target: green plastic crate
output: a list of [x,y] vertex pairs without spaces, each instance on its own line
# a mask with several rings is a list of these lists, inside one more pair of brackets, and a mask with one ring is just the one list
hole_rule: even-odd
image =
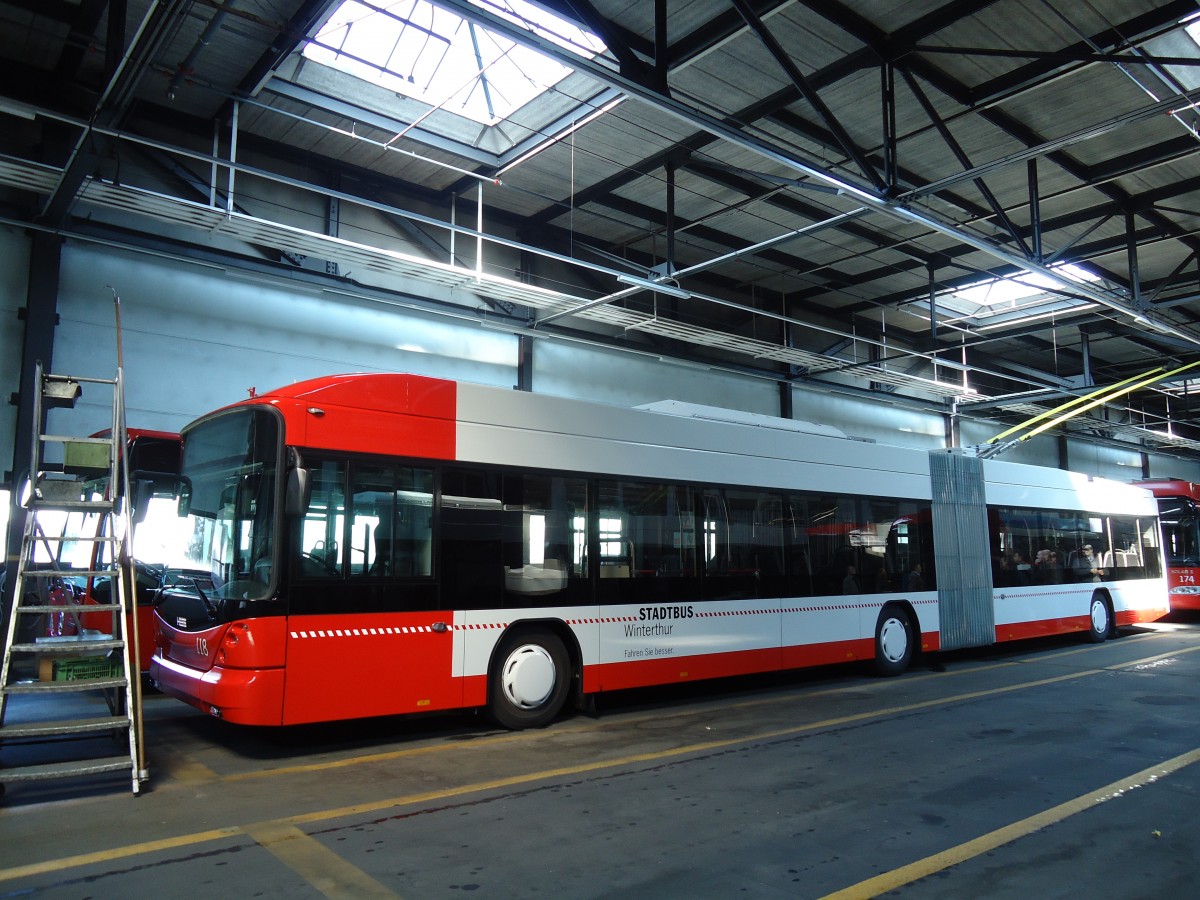
[[119,662],[105,657],[88,657],[56,660],[53,667],[53,681],[72,681],[113,678],[121,674]]

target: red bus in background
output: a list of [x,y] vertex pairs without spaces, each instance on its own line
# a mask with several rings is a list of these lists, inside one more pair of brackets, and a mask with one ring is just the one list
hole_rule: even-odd
[[1134,483],[1151,491],[1157,498],[1166,559],[1170,608],[1174,611],[1183,610],[1200,610],[1200,484],[1178,479],[1160,479],[1156,480],[1141,480]]
[[[160,520],[149,525],[151,531],[173,523],[174,495],[180,464],[181,442],[177,433],[131,428],[127,430],[126,452],[128,456],[134,521],[134,586],[127,596],[135,603],[139,653],[138,670],[147,673],[154,648],[154,628],[153,605],[171,570],[163,556],[164,542],[159,535],[148,535],[148,540],[138,541],[139,527],[149,515]],[[111,603],[112,579],[108,579],[72,579],[72,592],[73,616],[63,612],[51,627],[79,628],[106,631],[112,628],[110,613],[87,613],[87,605]],[[109,561],[95,557],[107,547],[83,541],[75,548],[69,542],[61,546],[62,561],[72,567],[96,570],[105,567]],[[103,524],[98,513],[76,514],[85,516],[85,522],[70,525],[73,534],[100,533]],[[107,494],[107,477],[88,485],[93,494]],[[106,437],[108,432],[100,432],[93,437]]]
[[550,722],[566,704],[615,690],[861,660],[890,676],[904,671],[916,654],[1068,632],[1102,642],[1118,627],[1156,619],[1168,613],[1156,500],[1142,488],[1070,472],[878,444],[803,429],[794,420],[726,418],[709,406],[665,412],[623,408],[413,375],[353,374],[299,382],[210,413],[183,429],[177,550],[208,577],[180,577],[161,591],[151,678],[162,691],[227,722],[280,725],[482,706],[505,728],[536,727]]

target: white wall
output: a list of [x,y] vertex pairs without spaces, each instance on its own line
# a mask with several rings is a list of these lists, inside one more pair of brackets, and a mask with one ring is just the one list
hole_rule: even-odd
[[726,407],[775,416],[779,414],[778,390],[774,382],[676,362],[662,361],[646,356],[575,342],[560,342],[545,339],[535,342],[533,358],[533,392],[605,402],[626,407],[667,399]]
[[852,437],[866,438],[882,444],[931,449],[944,447],[945,422],[941,415],[907,409],[884,398],[876,401],[814,386],[793,387],[793,417],[797,419],[836,426]]
[[[458,320],[315,287],[157,255],[71,240],[64,246],[54,367],[56,372],[111,378],[117,365],[111,284],[121,295],[129,425],[175,431],[200,414],[245,397],[251,386],[261,391],[308,377],[349,371],[403,371],[509,387],[517,381],[517,337],[465,318]],[[577,342],[539,338],[533,349],[533,391],[629,406],[668,398],[773,415],[779,414],[778,386],[773,381]],[[794,417],[841,428],[848,434],[887,444],[934,449],[944,446],[944,416],[810,385],[793,386]],[[6,394],[17,389],[22,326],[14,313],[26,300],[29,242],[24,233],[0,227],[1,286],[0,383]],[[1068,448],[1071,469],[1122,480],[1140,476],[1140,454],[1071,439]],[[1044,435],[1005,452],[1005,460],[1055,467],[1059,462],[1058,438]],[[72,431],[96,430],[109,424],[108,397],[87,388],[79,411],[69,415]],[[1152,453],[1149,464],[1153,475],[1175,475],[1200,481],[1200,463]],[[963,445],[979,444],[1005,428],[992,421],[965,419],[960,424]],[[16,408],[0,403],[0,461],[10,468]]]
[[[269,281],[222,268],[70,241],[64,251],[59,306],[61,322],[56,334],[56,370],[111,379],[116,367],[116,334],[111,285],[120,293],[128,425],[176,431],[197,415],[244,398],[252,386],[260,392],[309,377],[353,371],[403,371],[496,384],[512,384],[517,358],[517,340],[509,335],[451,323],[428,314],[398,310],[369,300],[326,292],[307,285]],[[109,411],[96,407],[88,413],[98,428],[108,425]]]

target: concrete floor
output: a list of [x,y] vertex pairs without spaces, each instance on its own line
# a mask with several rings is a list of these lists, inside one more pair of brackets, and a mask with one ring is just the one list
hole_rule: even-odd
[[544,730],[507,734],[468,714],[263,731],[210,720],[161,695],[146,698],[150,783],[134,798],[125,778],[12,784],[0,809],[0,897],[408,897],[843,897],[999,898],[1195,896],[1200,876],[1200,618],[1179,616],[1096,647],[1061,638],[948,655],[894,680],[849,667],[605,697],[596,718],[575,714]]

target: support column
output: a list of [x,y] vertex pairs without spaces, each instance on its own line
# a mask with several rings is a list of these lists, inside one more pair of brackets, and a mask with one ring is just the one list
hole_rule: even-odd
[[9,609],[25,522],[25,511],[19,504],[21,486],[31,464],[32,438],[34,433],[33,410],[35,392],[40,389],[36,382],[36,362],[41,361],[46,372],[52,372],[54,331],[56,325],[62,242],[61,237],[37,231],[32,235],[19,392],[10,400],[18,408],[13,451],[13,469],[4,474],[11,493],[5,563],[6,572],[3,608],[5,612]]
[[532,386],[534,341],[532,337],[523,334],[518,336],[517,384],[514,386],[516,390],[528,392],[532,391]]
[[1033,262],[1043,264],[1043,256],[1040,213],[1040,200],[1038,183],[1037,161],[1035,157],[1027,162],[1028,184],[1030,203],[1030,222]]
[[1132,308],[1140,313],[1146,308],[1141,294],[1140,277],[1138,265],[1138,250],[1136,236],[1136,221],[1132,210],[1127,210],[1125,214],[1127,252]]
[[930,316],[930,337],[934,351],[936,354],[937,323],[936,314],[936,282],[935,275],[936,269],[935,260],[931,259],[927,264],[928,278],[928,297]]
[[[779,413],[782,418],[790,419],[794,418],[794,399],[792,387],[792,379],[798,374],[798,368],[792,364],[786,364],[786,377],[778,382],[779,396]],[[783,345],[789,348],[794,347],[794,324],[786,319],[783,323]],[[785,317],[788,313],[786,294],[781,297],[781,312]]]
[[[326,234],[335,238],[339,236],[341,214],[340,213],[340,199],[335,196],[329,196],[326,201]],[[326,260],[326,273],[333,276],[339,276],[339,267],[337,262],[333,260]],[[334,189],[341,189],[340,178],[335,177]]]
[[883,174],[887,196],[895,196],[897,182],[895,91],[895,78],[894,65],[889,59],[881,63],[881,87],[883,136]]
[[1090,365],[1090,334],[1084,327],[1079,328],[1080,344],[1080,349],[1082,361],[1082,376],[1084,386],[1089,387],[1094,385]]

